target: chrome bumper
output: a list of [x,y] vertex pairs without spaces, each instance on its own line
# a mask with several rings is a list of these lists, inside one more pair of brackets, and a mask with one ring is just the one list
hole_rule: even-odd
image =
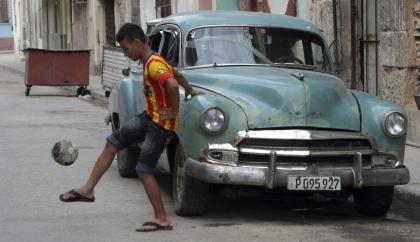
[[231,166],[215,164],[211,164],[206,162],[201,162],[188,158],[184,167],[186,174],[197,179],[210,183],[222,184],[241,185],[259,186],[271,189],[276,187],[283,188],[287,187],[288,176],[337,176],[341,177],[341,185],[345,188],[357,188],[375,186],[387,186],[408,184],[410,177],[408,169],[403,166],[395,168],[381,168],[361,169],[360,165],[355,162],[354,168],[295,168],[276,166],[261,167],[239,166]]

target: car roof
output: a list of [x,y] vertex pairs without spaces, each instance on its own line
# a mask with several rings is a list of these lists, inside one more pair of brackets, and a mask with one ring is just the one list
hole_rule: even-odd
[[264,26],[284,28],[304,31],[313,33],[323,37],[322,31],[310,22],[299,18],[284,15],[263,13],[259,12],[229,11],[198,11],[196,12],[187,12],[170,16],[162,20],[156,27],[166,24],[174,24],[179,26],[183,34],[185,34],[190,30],[197,27],[209,25],[247,25]]

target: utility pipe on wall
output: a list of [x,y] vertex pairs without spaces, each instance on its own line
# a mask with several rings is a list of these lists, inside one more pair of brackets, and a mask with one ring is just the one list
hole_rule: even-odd
[[339,54],[338,37],[338,29],[337,12],[337,0],[333,0],[333,16],[334,34],[334,44],[335,46],[334,51],[335,51],[334,55],[336,67],[338,67],[339,63]]
[[357,35],[356,31],[357,11],[356,0],[351,0],[351,57],[352,61],[351,68],[351,89],[356,89],[357,87],[356,73],[357,59]]

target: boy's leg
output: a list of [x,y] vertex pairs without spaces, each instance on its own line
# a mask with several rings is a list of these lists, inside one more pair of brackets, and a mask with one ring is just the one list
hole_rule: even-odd
[[[146,192],[154,210],[155,217],[153,221],[163,226],[171,225],[170,224],[170,222],[168,217],[167,217],[165,209],[162,201],[160,188],[153,174],[154,173],[138,172],[138,176],[142,182],[144,186]],[[142,229],[153,229],[154,227],[147,226],[143,226]]]
[[[94,189],[98,182],[102,176],[109,168],[112,163],[117,152],[117,148],[108,141],[107,141],[104,149],[98,158],[86,184],[83,186],[73,190],[78,193],[88,198],[94,198]],[[64,199],[70,198],[74,195],[68,192],[64,194]]]
[[[135,142],[144,140],[145,133],[144,128],[146,117],[145,113],[143,113],[132,119],[119,130],[107,137],[107,142],[104,149],[98,158],[88,180],[85,185],[79,188],[73,190],[83,196],[89,198],[93,198],[94,189],[97,184],[102,176],[109,168],[112,163],[117,152],[130,144]],[[63,199],[66,200],[75,196],[70,192],[66,192],[68,193],[63,194]]]
[[[146,192],[153,208],[155,217],[152,221],[162,226],[170,226],[170,221],[166,213],[162,200],[160,187],[155,178],[153,173],[158,161],[166,146],[168,141],[172,134],[160,127],[155,123],[150,120],[148,122],[145,139],[142,145],[140,154],[139,161],[136,167],[136,171],[144,186]],[[155,226],[143,225],[140,229],[141,231],[155,229]]]

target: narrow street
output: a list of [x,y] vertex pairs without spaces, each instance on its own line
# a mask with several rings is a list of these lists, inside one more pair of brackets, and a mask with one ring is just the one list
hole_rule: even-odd
[[[23,77],[0,69],[0,111],[2,115],[0,122],[0,175],[1,179],[0,188],[2,192],[0,199],[0,241],[41,241],[45,242],[84,241],[94,242],[129,241],[323,241],[420,241],[420,207],[419,194],[412,196],[399,191],[395,195],[392,209],[385,218],[374,218],[362,216],[355,212],[351,201],[333,201],[317,198],[302,200],[290,199],[279,196],[265,196],[230,198],[213,193],[210,198],[208,211],[203,217],[187,218],[175,216],[171,195],[171,177],[167,175],[158,175],[163,189],[164,201],[176,230],[170,232],[142,233],[135,232],[135,227],[152,218],[153,214],[146,195],[138,180],[119,178],[115,162],[101,181],[96,190],[96,202],[92,204],[65,204],[58,200],[59,194],[82,184],[89,174],[91,168],[104,143],[109,130],[103,121],[107,111],[103,108],[72,96],[58,88],[46,87],[33,87],[29,97],[24,96]],[[75,164],[69,167],[60,166],[53,161],[50,151],[54,143],[62,139],[70,139],[79,146],[79,157]],[[407,158],[413,165],[420,155],[420,149],[407,148]]]

